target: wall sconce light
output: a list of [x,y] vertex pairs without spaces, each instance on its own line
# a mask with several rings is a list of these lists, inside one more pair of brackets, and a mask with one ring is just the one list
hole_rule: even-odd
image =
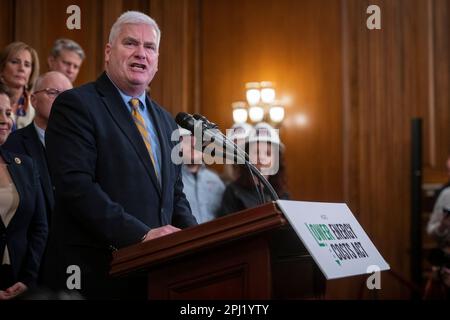
[[245,123],[249,117],[251,122],[256,123],[264,121],[270,122],[275,125],[280,125],[285,116],[285,112],[283,104],[276,100],[276,92],[273,83],[269,81],[264,81],[260,82],[249,82],[245,84],[247,103],[240,101],[232,103],[233,113],[233,119],[235,123]]
[[248,82],[246,85],[246,96],[248,104],[251,106],[255,105],[259,103],[261,97],[260,88],[260,84],[257,82]]
[[265,112],[263,107],[259,105],[254,105],[249,107],[249,116],[251,121],[255,123],[263,121]]
[[275,95],[275,90],[272,84],[273,83],[268,81],[264,81],[262,82],[261,83],[261,98],[262,102],[266,104],[270,104],[274,103],[276,94]]
[[283,121],[285,114],[285,110],[283,106],[279,105],[274,105],[270,107],[269,114],[271,120],[275,123],[280,123]]
[[233,119],[234,123],[238,124],[239,123],[244,123],[246,122],[248,117],[248,113],[246,103],[242,101],[237,101],[239,102],[235,102],[232,104],[233,112]]

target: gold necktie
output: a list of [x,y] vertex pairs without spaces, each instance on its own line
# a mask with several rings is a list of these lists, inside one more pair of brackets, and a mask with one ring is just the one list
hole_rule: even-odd
[[130,99],[131,110],[132,108],[131,114],[136,125],[143,139],[151,159],[157,179],[159,180],[158,172],[157,172],[156,168],[156,164],[153,153],[151,144],[151,140],[148,132],[145,123],[144,119],[138,110],[140,103],[139,99],[135,98]]

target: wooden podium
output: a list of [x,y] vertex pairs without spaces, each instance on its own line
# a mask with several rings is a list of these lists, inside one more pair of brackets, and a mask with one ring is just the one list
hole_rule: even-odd
[[113,257],[111,272],[112,276],[125,276],[139,272],[146,274],[148,283],[148,299],[184,299],[188,300],[195,299],[311,299],[323,297],[325,290],[325,279],[313,260],[295,233],[289,226],[282,213],[274,202],[259,207],[239,212],[147,242],[138,244],[116,251]]

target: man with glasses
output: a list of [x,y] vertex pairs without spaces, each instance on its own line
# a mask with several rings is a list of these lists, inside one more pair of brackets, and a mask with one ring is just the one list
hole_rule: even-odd
[[43,191],[45,198],[47,217],[50,218],[54,203],[53,189],[47,165],[45,150],[45,133],[51,108],[54,100],[62,92],[72,88],[72,83],[63,73],[52,71],[42,75],[37,79],[34,92],[31,96],[31,102],[36,112],[34,120],[31,124],[10,134],[9,138],[2,147],[13,152],[30,156],[34,160],[38,167]]

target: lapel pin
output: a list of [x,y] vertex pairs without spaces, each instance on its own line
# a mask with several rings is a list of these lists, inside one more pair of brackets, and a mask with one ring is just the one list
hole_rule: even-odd
[[16,163],[16,164],[20,165],[21,163],[21,159],[17,157],[14,158],[16,159],[14,159]]

